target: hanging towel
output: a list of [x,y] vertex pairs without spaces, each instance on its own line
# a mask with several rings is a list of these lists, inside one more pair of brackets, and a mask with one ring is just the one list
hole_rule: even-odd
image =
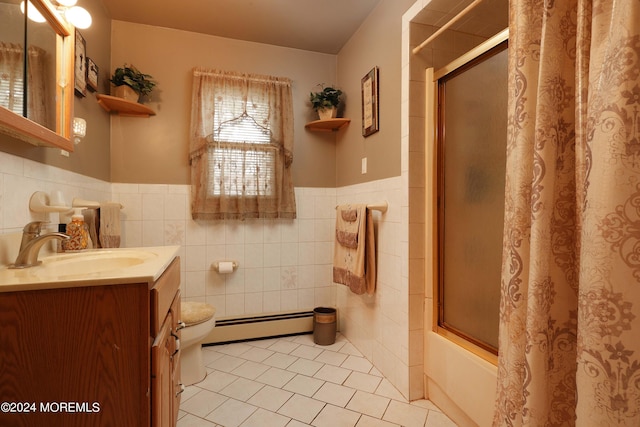
[[338,206],[336,214],[336,231],[334,247],[333,282],[347,285],[354,294],[367,294],[371,295],[375,292],[376,282],[375,243],[373,222],[371,212],[367,209],[365,203],[355,205],[344,205]]
[[99,231],[99,239],[101,247],[106,248],[116,248],[120,247],[121,236],[120,213],[121,205],[118,203],[105,202],[107,203],[101,203],[100,208],[99,220],[100,222]]
[[99,248],[100,246],[97,230],[99,229],[99,217],[98,210],[93,208],[89,208],[82,211],[84,218],[85,223],[88,226],[90,239],[92,244],[91,248]]

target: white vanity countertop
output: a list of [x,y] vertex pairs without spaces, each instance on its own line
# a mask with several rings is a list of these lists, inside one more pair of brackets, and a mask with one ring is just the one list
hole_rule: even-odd
[[154,247],[99,249],[64,253],[41,257],[42,264],[33,267],[21,269],[10,269],[6,266],[0,267],[0,292],[6,292],[63,288],[87,286],[109,285],[133,283],[153,283],[158,279],[178,254],[180,246],[160,246]]

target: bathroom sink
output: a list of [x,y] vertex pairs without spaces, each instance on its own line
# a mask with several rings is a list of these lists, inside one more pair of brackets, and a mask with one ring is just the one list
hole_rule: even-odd
[[6,266],[0,267],[0,292],[79,286],[93,286],[103,284],[121,284],[128,283],[155,282],[178,254],[179,246],[159,246],[153,247],[102,249],[94,249],[41,256],[39,265],[21,269],[11,269]]
[[56,278],[66,278],[79,275],[83,276],[117,270],[141,264],[153,257],[154,253],[139,251],[115,251],[104,250],[100,251],[81,252],[50,256],[42,259],[42,264],[34,268],[32,272],[38,276]]

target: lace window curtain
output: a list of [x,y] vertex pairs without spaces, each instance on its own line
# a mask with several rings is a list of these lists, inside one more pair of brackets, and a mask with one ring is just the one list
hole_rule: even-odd
[[36,46],[30,46],[27,51],[28,55],[27,68],[27,74],[28,88],[27,93],[28,97],[27,104],[27,114],[29,119],[46,127],[56,129],[53,125],[55,121],[52,115],[56,112],[46,107],[49,102],[49,93],[45,77],[49,71],[47,69],[47,52],[41,48]]
[[297,217],[291,170],[293,158],[293,111],[290,79],[195,68],[193,75],[190,154],[192,195],[192,218],[197,219],[293,218]]
[[[23,57],[24,51],[21,45],[4,42],[0,42],[0,105],[22,116],[23,110],[24,94]],[[29,87],[28,91],[27,116],[34,121],[48,127],[52,121],[48,116],[46,101],[47,88],[45,87],[46,63],[46,52],[39,47],[31,46],[28,50],[28,61],[27,76]]]

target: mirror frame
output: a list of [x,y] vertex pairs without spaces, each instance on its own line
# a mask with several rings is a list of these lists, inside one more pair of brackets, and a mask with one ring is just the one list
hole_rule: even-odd
[[75,28],[59,16],[54,6],[47,0],[31,0],[31,2],[45,18],[56,34],[56,118],[56,128],[55,132],[31,120],[0,106],[0,132],[37,146],[58,148],[68,151],[73,151],[74,145],[71,139],[72,133],[73,100],[74,58],[74,38]]

